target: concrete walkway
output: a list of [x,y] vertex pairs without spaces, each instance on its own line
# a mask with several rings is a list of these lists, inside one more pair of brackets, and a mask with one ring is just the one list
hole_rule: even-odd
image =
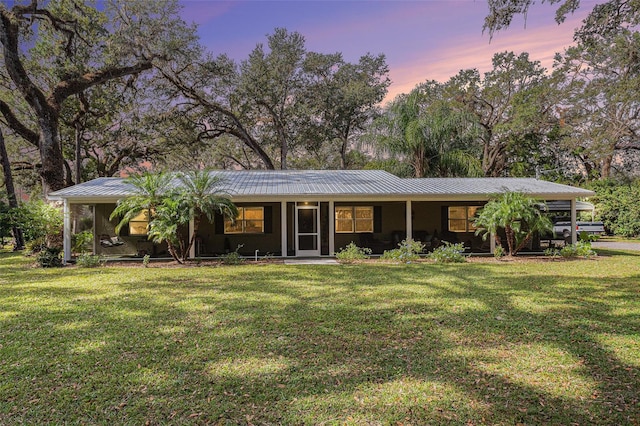
[[610,242],[606,241],[602,242],[600,241],[591,242],[594,249],[608,249],[621,250],[640,251],[640,243],[632,242]]
[[284,262],[285,265],[338,265],[339,263],[333,258],[298,258],[296,259],[285,259]]

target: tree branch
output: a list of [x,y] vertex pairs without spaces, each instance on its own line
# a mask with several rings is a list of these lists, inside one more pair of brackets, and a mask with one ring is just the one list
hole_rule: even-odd
[[72,95],[78,94],[93,86],[101,84],[110,80],[129,75],[139,74],[143,71],[148,70],[152,68],[152,64],[151,60],[145,60],[131,66],[117,67],[108,68],[100,71],[87,73],[79,77],[69,79],[62,81],[54,88],[52,93],[48,100],[54,107],[58,110],[65,99]]
[[0,100],[0,112],[4,117],[8,125],[13,131],[19,135],[24,139],[36,147],[39,147],[39,138],[38,133],[30,129],[26,126],[16,117],[8,104],[2,100]]

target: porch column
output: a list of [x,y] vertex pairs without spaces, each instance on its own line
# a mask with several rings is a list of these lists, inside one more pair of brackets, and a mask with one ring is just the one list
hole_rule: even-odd
[[67,264],[67,262],[71,260],[71,215],[69,201],[65,198],[63,206],[63,251],[64,255],[63,260],[63,264]]
[[412,238],[412,202],[413,201],[410,200],[406,201],[406,234],[407,234],[406,238]]
[[328,222],[329,222],[328,226],[329,230],[328,229],[329,235],[329,256],[333,256],[335,252],[335,212],[334,201],[329,201],[329,211]]
[[92,248],[92,252],[95,256],[97,254],[97,250],[98,238],[96,233],[97,229],[96,218],[96,204],[92,204],[92,229],[93,239]]
[[575,199],[571,199],[570,203],[571,217],[571,241],[574,245],[577,241],[577,220],[576,203],[576,199],[574,198]]
[[[189,221],[188,230],[188,237],[190,241],[194,228],[194,220],[192,217]],[[193,260],[196,256],[196,243],[194,239],[194,244],[190,247],[189,252],[189,258]]]
[[281,241],[282,257],[287,257],[287,236],[288,232],[287,225],[287,202],[282,200],[281,205]]

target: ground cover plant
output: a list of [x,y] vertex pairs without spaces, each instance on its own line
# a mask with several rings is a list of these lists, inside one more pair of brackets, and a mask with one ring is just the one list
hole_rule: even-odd
[[590,260],[562,260],[440,264],[429,263],[395,264],[315,265],[249,264],[215,267],[161,268],[156,265],[89,269],[73,267],[50,269],[34,268],[31,260],[10,252],[0,253],[0,424],[521,424],[635,424],[640,418],[640,255],[611,251]]

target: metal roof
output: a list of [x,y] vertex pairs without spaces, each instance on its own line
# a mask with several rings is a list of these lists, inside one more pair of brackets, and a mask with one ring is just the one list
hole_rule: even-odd
[[[592,196],[593,192],[579,188],[528,178],[421,178],[403,179],[384,171],[376,170],[253,170],[251,171],[213,171],[212,173],[222,178],[222,187],[234,199],[270,198],[275,201],[279,199],[301,197],[329,198],[334,197],[367,198],[392,198],[404,197],[410,199],[468,199],[473,196],[479,199],[487,199],[493,194],[509,191],[515,191],[527,193],[539,198],[554,199],[567,199]],[[134,188],[122,178],[99,178],[48,194],[52,200],[88,201],[116,200],[132,194]]]
[[[571,209],[569,200],[563,200],[559,201],[550,201],[546,203],[546,211],[570,211]],[[595,210],[594,204],[582,201],[576,201],[576,211],[587,211],[591,212]]]

